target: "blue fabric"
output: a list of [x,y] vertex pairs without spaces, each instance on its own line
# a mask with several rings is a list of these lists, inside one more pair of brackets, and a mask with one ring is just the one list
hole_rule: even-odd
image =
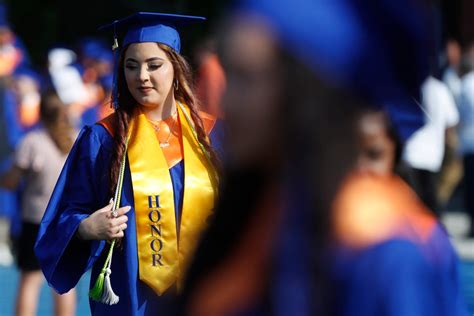
[[[402,239],[393,238],[358,250],[341,247],[334,249],[329,255],[330,268],[328,290],[332,292],[336,301],[331,306],[331,316],[393,316],[438,315],[469,316],[460,288],[459,277],[459,261],[443,228],[439,224],[433,231],[428,241],[422,244]],[[299,315],[313,315],[317,297],[311,290],[311,281],[309,270],[311,244],[307,241],[309,236],[305,236],[305,222],[301,222],[301,213],[292,211],[290,219],[286,224],[278,247],[276,269],[272,286],[272,305],[277,315],[287,315],[297,309]],[[322,254],[322,261],[329,256]],[[297,216],[299,220],[290,220]]]
[[[109,170],[113,139],[103,126],[97,125],[83,127],[70,153],[58,181],[41,224],[35,248],[41,267],[50,286],[60,293],[64,293],[75,286],[84,273],[92,268],[91,283],[95,281],[105,260],[105,241],[82,241],[73,237],[81,221],[94,211],[106,205],[110,199],[108,174],[103,170]],[[91,315],[174,315],[176,310],[175,296],[168,294],[159,297],[146,285],[138,279],[138,263],[136,243],[136,225],[129,224],[122,242],[122,246],[115,249],[112,262],[111,282],[114,290],[121,300],[117,305],[110,306],[91,301]],[[170,172],[173,182],[175,201],[177,216],[181,213],[183,193],[183,162],[171,168]],[[130,223],[135,223],[135,213],[133,207],[133,191],[129,166],[127,161],[124,179],[121,206],[129,205],[133,208],[127,215]]]
[[306,213],[300,210],[305,210],[309,209],[304,190],[299,190],[301,184],[296,181],[292,185],[288,185],[287,188],[293,207],[291,208],[298,211],[286,212],[284,220],[285,226],[279,233],[279,237],[277,242],[278,248],[273,261],[275,266],[275,277],[272,283],[273,285],[271,290],[272,306],[275,316],[293,315],[306,316],[312,315],[312,307],[315,302],[315,297],[312,297],[310,262],[312,262],[310,227],[310,222]]
[[176,51],[179,52],[181,48],[179,34],[175,28],[165,25],[160,24],[160,25],[153,26],[143,27],[132,29],[127,33],[122,44],[126,46],[132,43],[155,42],[162,43],[172,48]]
[[102,41],[98,39],[94,38],[83,38],[79,43],[82,58],[87,58],[99,61],[109,62],[113,62],[113,55],[108,46]]
[[184,162],[182,159],[179,163],[171,168],[170,171],[173,187],[173,192],[175,192],[174,197],[174,202],[176,213],[177,231],[179,235],[179,229],[181,221],[181,214],[184,194],[176,194],[176,192],[183,192],[184,188]]
[[[403,315],[468,316],[467,307],[460,289],[459,270],[459,260],[443,227],[439,224],[434,225],[426,240],[413,240],[395,236],[364,248],[355,249],[340,245],[334,245],[328,252],[315,250],[311,238],[311,215],[307,213],[309,193],[302,189],[302,184],[296,179],[287,186],[290,209],[286,209],[283,228],[279,231],[273,263],[274,270],[271,276],[270,295],[272,311],[276,315],[313,315],[318,311],[323,315],[329,313],[334,316],[396,316]],[[325,274],[326,282],[323,290],[331,294],[333,300],[327,310],[320,312],[321,302],[320,297],[312,283],[311,263],[314,259],[315,251],[319,254],[321,266],[330,268]]]
[[115,34],[120,33],[126,33],[123,39],[122,46],[125,47],[130,43],[153,42],[162,43],[179,52],[181,47],[180,42],[180,37],[177,28],[184,25],[205,20],[204,17],[147,12],[139,12],[134,14],[105,26],[101,29],[113,29]]
[[18,63],[17,67],[31,67],[31,63],[30,58],[27,51],[26,47],[22,40],[17,36],[15,35],[14,41],[13,42],[13,46],[17,49],[21,51],[22,55],[22,57],[19,64]]
[[242,0],[240,9],[245,12],[249,11],[263,16],[275,32],[279,43],[293,55],[301,60],[316,72],[323,79],[335,85],[349,90],[367,99],[372,103],[387,108],[402,140],[406,140],[415,131],[424,124],[423,113],[415,101],[420,99],[420,86],[429,73],[429,67],[431,43],[429,13],[416,1],[407,0],[395,1],[390,0],[372,1],[334,0],[330,1],[296,0]]
[[93,106],[84,111],[81,116],[81,127],[88,125],[92,125],[100,119],[99,116],[99,110],[100,104],[97,104]]
[[359,251],[344,249],[339,249],[335,255],[333,275],[337,300],[335,315],[347,316],[354,315],[362,316],[369,315],[408,315],[454,315],[465,316],[469,315],[459,288],[458,260],[451,247],[446,235],[436,230],[428,244],[428,248],[437,248],[444,251],[433,257],[426,256],[425,249],[419,245],[407,240],[393,238]]
[[[17,101],[12,90],[6,88],[2,88],[3,91],[0,91],[1,103],[2,109],[0,109],[0,135],[2,140],[2,144],[0,144],[0,174],[10,169],[12,163],[11,156],[16,146],[24,134],[24,132],[21,127],[17,113]],[[11,219],[15,219],[15,215],[19,215],[19,201],[18,192],[0,189],[0,215]]]
[[10,147],[15,149],[15,147],[23,136],[24,132],[21,126],[17,112],[17,100],[14,94],[14,92],[9,89],[5,89],[3,97],[4,115],[3,122],[7,131],[7,141]]

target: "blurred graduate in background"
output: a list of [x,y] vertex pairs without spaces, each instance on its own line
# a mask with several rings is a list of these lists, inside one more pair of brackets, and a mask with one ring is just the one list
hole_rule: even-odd
[[[17,298],[16,315],[32,315],[36,314],[40,290],[44,280],[38,261],[34,252],[34,246],[37,236],[41,219],[43,215],[69,151],[72,146],[75,134],[68,120],[68,109],[60,100],[56,94],[50,92],[44,94],[40,107],[40,119],[41,125],[36,129],[25,134],[15,151],[12,166],[9,170],[2,174],[1,187],[11,190],[15,190],[24,182],[21,201],[21,232],[17,245],[17,264],[21,274]],[[54,294],[55,310],[55,315],[69,316],[75,313],[75,290],[63,295]]]
[[[33,117],[27,120],[23,120],[25,112],[20,111],[24,108],[20,104],[21,99],[17,93],[16,87],[25,87],[28,91],[31,86],[27,88],[28,84],[20,85],[20,83],[25,83],[24,76],[21,79],[14,74],[21,69],[27,69],[29,65],[29,60],[28,55],[22,42],[15,34],[8,20],[8,12],[7,7],[4,3],[0,3],[0,139],[3,139],[0,143],[0,173],[4,172],[11,167],[11,156],[16,146],[24,133],[24,127],[30,127],[29,123],[33,123],[38,117]],[[18,204],[18,196],[16,191],[9,191],[0,189],[0,265],[9,265],[14,261],[8,244],[11,223],[17,214]]]
[[79,57],[81,69],[82,77],[91,96],[89,104],[85,108],[81,116],[81,126],[89,125],[101,120],[113,112],[113,108],[111,102],[111,98],[113,75],[113,54],[109,47],[99,39],[91,38],[85,38],[80,41]]

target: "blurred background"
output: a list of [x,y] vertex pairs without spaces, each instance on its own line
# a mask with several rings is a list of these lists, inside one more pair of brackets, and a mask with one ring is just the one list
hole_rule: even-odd
[[[105,34],[98,31],[98,27],[138,11],[154,11],[207,16],[208,22],[183,32],[183,53],[191,63],[195,71],[196,89],[201,91],[200,98],[207,100],[207,111],[219,114],[218,103],[212,95],[221,93],[225,80],[224,73],[216,58],[213,43],[216,28],[224,17],[231,3],[227,1],[208,0],[196,1],[186,0],[164,1],[142,0],[87,0],[77,1],[43,0],[11,0],[0,2],[0,175],[10,168],[12,155],[24,135],[38,124],[40,95],[41,91],[53,88],[67,107],[72,126],[77,131],[84,125],[93,123],[111,112],[109,102],[112,80],[113,59],[111,34]],[[440,215],[462,260],[462,287],[471,312],[474,313],[474,235],[464,203],[465,196],[474,194],[467,191],[463,183],[467,175],[463,167],[458,121],[447,127],[442,167],[435,171],[436,183],[435,193]],[[458,107],[464,76],[470,72],[463,70],[463,61],[474,57],[474,0],[438,0],[433,8],[436,19],[436,40],[439,53],[433,76],[449,90],[456,106]],[[15,265],[15,243],[21,230],[20,199],[22,188],[21,184],[14,190],[0,190],[0,315],[13,315],[19,277],[19,273]],[[77,287],[78,304],[77,315],[89,315],[87,293],[89,280],[86,274]],[[53,297],[45,283],[41,289],[38,315],[52,315]],[[458,115],[463,118],[462,110]]]

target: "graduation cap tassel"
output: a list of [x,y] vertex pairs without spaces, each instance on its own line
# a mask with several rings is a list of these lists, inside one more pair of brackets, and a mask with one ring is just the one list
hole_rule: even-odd
[[[119,296],[116,295],[112,288],[110,277],[112,272],[111,267],[113,252],[116,241],[115,238],[111,243],[105,262],[97,279],[95,283],[93,288],[89,292],[89,297],[94,300],[108,305],[116,305],[119,301]],[[115,193],[114,202],[112,212],[119,208],[121,198],[121,194],[123,183],[123,179],[125,167],[126,155],[127,150],[128,146],[128,138],[127,140],[124,153],[121,165],[118,182]]]
[[94,300],[96,301],[100,301],[102,294],[104,279],[105,270],[102,270],[97,279],[95,283],[93,288],[89,291],[89,297]]

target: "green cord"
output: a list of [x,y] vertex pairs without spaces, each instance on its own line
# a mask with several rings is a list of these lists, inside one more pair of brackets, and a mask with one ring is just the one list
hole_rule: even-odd
[[[114,239],[111,243],[108,254],[100,273],[95,283],[93,288],[89,291],[89,295],[93,300],[100,301],[102,297],[104,285],[104,281],[105,273],[111,260],[116,240]],[[121,193],[123,185],[124,170],[125,170],[126,155],[128,147],[129,138],[128,137],[125,145],[125,149],[120,169],[118,181],[116,190],[115,194],[115,198],[113,210],[119,208],[121,197]]]

